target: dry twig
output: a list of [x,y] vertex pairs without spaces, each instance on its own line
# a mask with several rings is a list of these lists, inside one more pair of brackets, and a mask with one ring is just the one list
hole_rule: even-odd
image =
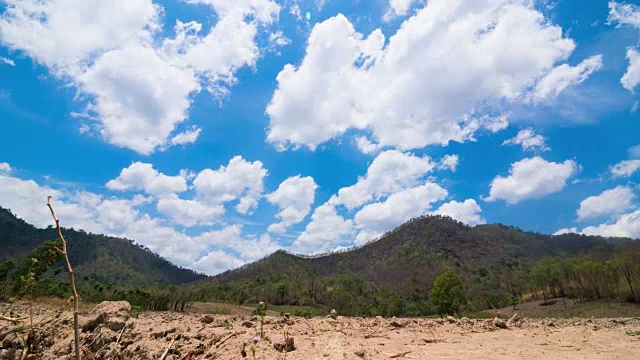
[[405,352],[393,355],[388,358],[398,358],[403,357],[408,354],[412,352],[410,351],[405,351]]
[[175,336],[174,338],[169,345],[165,351],[162,355],[159,360],[163,360],[167,357],[169,352],[173,345],[175,341]]
[[78,313],[79,315],[79,299],[75,284],[74,274],[67,252],[67,242],[62,234],[59,219],[57,218],[51,205],[51,196],[48,196],[47,205],[55,222],[58,236],[62,243],[62,249],[54,246],[54,249],[64,257],[69,277],[74,300],[74,310],[73,314],[74,322],[74,330],[75,360],[81,360],[80,345],[79,322]]

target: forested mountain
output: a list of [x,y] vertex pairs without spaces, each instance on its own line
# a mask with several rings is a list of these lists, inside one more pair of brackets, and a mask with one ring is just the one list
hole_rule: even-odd
[[[423,216],[410,221],[370,243],[347,251],[310,257],[279,251],[259,261],[209,278],[175,266],[132,241],[70,229],[63,229],[69,243],[69,252],[80,286],[80,292],[87,301],[125,300],[148,309],[183,309],[191,301],[221,301],[233,303],[255,303],[262,301],[277,305],[310,305],[336,309],[344,315],[383,316],[405,316],[428,315],[465,309],[474,310],[505,306],[524,300],[526,296],[543,297],[564,295],[586,301],[604,298],[640,303],[640,241],[623,238],[609,238],[571,234],[555,236],[529,232],[505,225],[483,225],[470,227],[444,216]],[[68,296],[68,285],[59,260],[49,261],[51,244],[43,243],[56,238],[53,228],[37,229],[0,208],[0,290],[6,294],[19,295],[25,291],[24,274],[35,273],[36,285],[30,288],[31,296]],[[434,286],[441,283],[440,292],[448,303],[447,286],[455,286],[461,297],[442,310],[442,301],[434,300]],[[30,258],[41,259],[37,264],[29,263]]]
[[[599,289],[607,284],[604,269],[606,262],[618,259],[620,267],[627,262],[633,265],[634,261],[621,259],[626,254],[640,254],[640,242],[624,238],[609,238],[571,234],[554,236],[522,231],[517,228],[501,225],[484,225],[469,227],[448,217],[436,216],[424,216],[410,221],[388,233],[379,240],[348,251],[313,257],[299,256],[280,251],[258,262],[216,276],[208,285],[208,293],[228,301],[247,301],[266,300],[274,303],[331,305],[353,314],[426,314],[433,311],[428,300],[435,278],[450,268],[462,277],[469,300],[477,308],[509,305],[513,300],[535,290],[558,291],[570,291],[570,286],[562,286],[563,276],[577,285],[576,279],[595,282],[595,287],[577,289],[573,295],[590,297],[597,292],[599,297],[608,292]],[[545,273],[538,276],[534,269],[540,263],[546,264]],[[633,281],[640,279],[640,268],[633,267]],[[595,268],[586,269],[583,264],[596,264]],[[628,290],[634,285],[630,282],[622,287]]]
[[[136,244],[131,240],[124,239],[89,233],[80,230],[68,229],[63,229],[63,233],[68,241],[68,252],[78,278],[102,284],[145,285],[159,284],[174,285],[191,283],[200,280],[206,279],[206,276],[176,266],[146,248]],[[0,207],[0,262],[8,266],[7,261],[17,263],[45,241],[57,239],[55,228],[39,229],[18,218],[8,210]]]

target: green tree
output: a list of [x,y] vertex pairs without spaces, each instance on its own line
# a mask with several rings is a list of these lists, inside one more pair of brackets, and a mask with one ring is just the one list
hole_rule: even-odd
[[459,275],[454,270],[447,270],[435,279],[433,288],[431,292],[431,300],[441,313],[452,315],[458,312],[460,307],[466,303],[466,297],[464,285]]

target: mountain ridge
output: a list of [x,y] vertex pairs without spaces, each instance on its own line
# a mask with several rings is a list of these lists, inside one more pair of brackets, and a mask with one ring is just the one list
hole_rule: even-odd
[[[97,282],[130,285],[149,285],[153,284],[172,285],[188,284],[208,279],[208,277],[190,270],[176,266],[147,248],[128,239],[90,233],[70,228],[62,228],[63,232],[68,242],[68,250],[70,259],[74,266],[74,270],[80,278],[88,277]],[[58,238],[53,227],[39,229],[13,214],[10,210],[0,206],[0,259],[17,259],[28,255],[30,251],[47,241]]]

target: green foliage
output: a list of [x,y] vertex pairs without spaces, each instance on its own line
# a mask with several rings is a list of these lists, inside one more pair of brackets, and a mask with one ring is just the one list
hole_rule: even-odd
[[640,336],[640,331],[626,331],[625,334],[629,336]]
[[454,270],[448,270],[436,278],[433,288],[431,291],[431,300],[441,313],[452,315],[460,312],[461,307],[466,304],[466,296],[463,282],[459,275]]

